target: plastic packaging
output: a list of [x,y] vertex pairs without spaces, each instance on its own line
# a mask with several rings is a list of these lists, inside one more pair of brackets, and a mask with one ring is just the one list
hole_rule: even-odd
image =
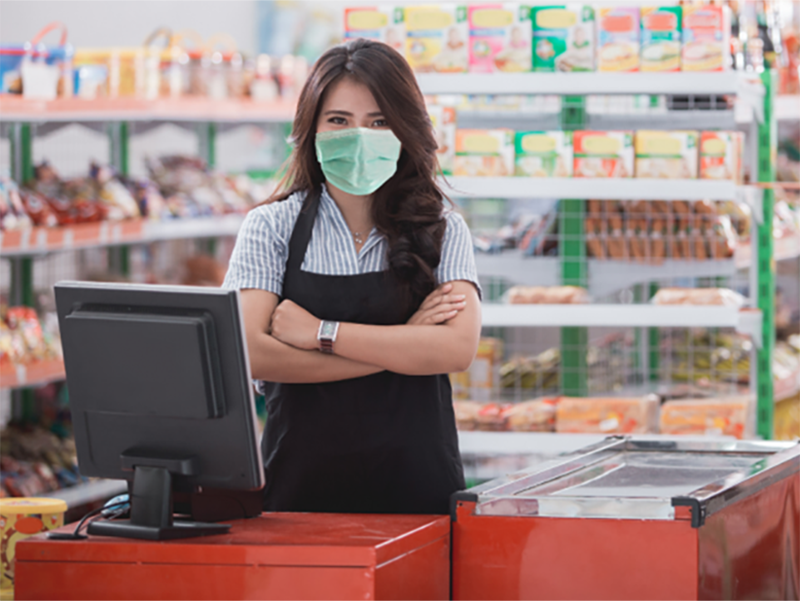
[[752,420],[749,418],[751,403],[747,396],[722,399],[688,399],[674,400],[665,402],[661,408],[660,421],[660,430],[661,434],[680,435],[700,435],[733,436],[740,438],[747,438],[752,435],[753,427]]
[[563,433],[641,434],[655,432],[658,426],[658,416],[659,400],[654,394],[637,398],[581,398],[561,397],[558,403],[556,417],[556,432]]

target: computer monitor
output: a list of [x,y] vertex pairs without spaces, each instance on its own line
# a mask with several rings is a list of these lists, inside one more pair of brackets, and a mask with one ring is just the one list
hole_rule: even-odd
[[83,475],[128,480],[131,500],[130,520],[97,521],[90,524],[88,533],[160,540],[227,532],[228,525],[174,519],[174,497],[179,496],[194,502],[213,521],[260,513],[260,490],[264,484],[264,472],[257,439],[257,421],[237,291],[198,287],[62,282],[54,286],[79,467]]

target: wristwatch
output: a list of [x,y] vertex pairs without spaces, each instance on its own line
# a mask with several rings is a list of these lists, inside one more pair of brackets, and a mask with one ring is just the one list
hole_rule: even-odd
[[319,350],[325,353],[332,354],[339,327],[339,322],[333,321],[321,320],[317,335],[317,339],[319,343]]

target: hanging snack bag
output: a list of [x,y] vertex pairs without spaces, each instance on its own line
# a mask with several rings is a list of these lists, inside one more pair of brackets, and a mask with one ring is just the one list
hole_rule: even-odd
[[428,105],[428,112],[431,119],[438,147],[436,152],[440,167],[444,175],[452,175],[455,155],[456,121],[455,108],[450,106],[432,105]]
[[475,130],[471,129],[458,129],[456,133],[456,148],[454,168],[454,176],[508,176],[514,173],[514,152],[513,131],[508,129]]
[[530,7],[514,3],[500,3],[474,6],[468,7],[469,37],[469,71],[479,73],[504,72],[523,72],[532,70],[532,29],[530,19]]
[[700,179],[731,180],[741,184],[742,176],[742,158],[743,136],[742,132],[709,131],[700,133]]
[[630,72],[639,70],[640,36],[640,16],[638,7],[599,8],[598,21],[598,70],[610,72]]
[[728,62],[726,58],[729,46],[729,34],[730,30],[728,12],[722,6],[686,6],[683,10],[683,32],[682,71],[720,71],[726,68]]
[[542,7],[532,7],[530,11],[533,29],[533,70],[539,72],[556,72],[594,71],[595,67],[594,63],[595,43],[595,10],[589,6],[544,6]]
[[373,6],[375,7],[362,7],[345,9],[344,16],[344,40],[363,38],[379,41],[387,44],[403,55],[405,51],[405,29],[403,8],[399,7]]
[[573,135],[574,163],[574,177],[615,178],[629,178],[633,176],[634,161],[633,132],[627,131],[575,131]]
[[571,177],[573,164],[572,133],[563,131],[555,131],[553,132],[516,132],[515,137],[515,175],[531,177]]
[[686,179],[697,179],[698,149],[698,131],[653,131],[641,130],[636,132],[635,139],[635,170],[637,178]]
[[419,73],[434,72],[466,72],[468,67],[469,51],[469,29],[467,19],[467,9],[464,5],[448,4],[416,6],[406,8],[404,12],[406,39],[405,47],[407,60],[414,71]]
[[674,7],[641,7],[641,71],[657,71],[668,72],[680,70],[682,30],[682,9],[679,5]]

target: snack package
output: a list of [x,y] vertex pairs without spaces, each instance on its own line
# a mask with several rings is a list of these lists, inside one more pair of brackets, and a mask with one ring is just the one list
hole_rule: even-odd
[[404,9],[400,7],[375,6],[369,7],[347,8],[344,12],[344,40],[359,38],[365,38],[379,41],[385,43],[395,49],[401,54],[405,54],[405,36]]
[[530,20],[530,6],[515,3],[495,3],[468,6],[469,38],[469,71],[479,73],[504,72],[524,72],[532,70],[532,28]]
[[514,156],[513,131],[508,129],[475,130],[471,129],[457,129],[456,134],[456,143],[453,173],[457,176],[508,176],[514,174]]
[[477,418],[482,404],[475,401],[467,400],[455,400],[453,405],[457,428],[458,430],[467,431],[471,431],[477,429]]
[[574,169],[573,177],[616,178],[628,178],[633,176],[634,164],[633,132],[627,131],[575,131],[573,135]]
[[570,6],[531,6],[531,18],[533,30],[533,70],[539,72],[560,72],[594,71],[595,67],[595,12],[591,6],[574,5]]
[[476,356],[469,369],[469,377],[471,397],[475,400],[489,400],[494,389],[498,387],[499,366],[502,359],[503,348],[501,340],[496,338],[480,338]]
[[480,406],[475,420],[477,430],[484,431],[503,431],[507,430],[507,418],[505,414],[507,408],[507,404],[495,403],[487,403]]
[[587,291],[583,288],[575,286],[514,286],[508,290],[508,304],[588,304],[591,300]]
[[452,175],[453,171],[455,154],[456,122],[456,113],[454,107],[437,105],[429,105],[428,110],[433,126],[438,147],[436,152],[440,167],[444,175]]
[[563,397],[559,398],[556,413],[556,432],[563,433],[643,434],[655,432],[658,425],[659,400],[654,394],[637,398],[579,398]]
[[515,175],[531,177],[572,177],[573,159],[572,133],[567,131],[555,131],[553,132],[516,132],[515,137]]
[[738,183],[742,183],[742,158],[744,139],[744,134],[740,132],[714,131],[701,132],[700,139],[700,179],[731,180]]
[[652,303],[658,305],[705,305],[724,306],[740,308],[745,304],[745,298],[740,294],[732,290],[724,288],[661,288],[652,299]]
[[750,416],[750,400],[746,397],[734,397],[723,399],[691,399],[671,400],[664,403],[661,408],[660,423],[660,433],[672,435],[718,435],[734,436],[741,439],[752,436],[753,425]]
[[452,395],[454,399],[468,399],[470,395],[470,373],[468,369],[467,371],[452,373],[449,375],[452,391]]
[[512,431],[522,431],[551,432],[555,430],[555,420],[558,397],[543,397],[538,399],[512,404],[504,412],[507,422],[507,428]]
[[626,7],[600,8],[598,14],[598,70],[610,72],[630,72],[639,70],[640,38],[640,18],[639,7]]
[[446,3],[437,5],[414,6],[405,8],[404,17],[406,38],[405,47],[407,60],[414,71],[419,73],[434,72],[454,73],[467,71],[469,55],[469,31],[466,6]]
[[698,131],[656,131],[640,130],[635,133],[635,172],[637,178],[686,179],[697,179],[698,151]]
[[729,13],[726,7],[715,5],[686,5],[683,9],[683,24],[682,71],[720,71],[728,68],[728,56],[730,28],[729,19]]
[[641,7],[641,71],[655,71],[668,72],[680,70],[682,33],[682,8],[678,6],[662,6],[658,7]]

